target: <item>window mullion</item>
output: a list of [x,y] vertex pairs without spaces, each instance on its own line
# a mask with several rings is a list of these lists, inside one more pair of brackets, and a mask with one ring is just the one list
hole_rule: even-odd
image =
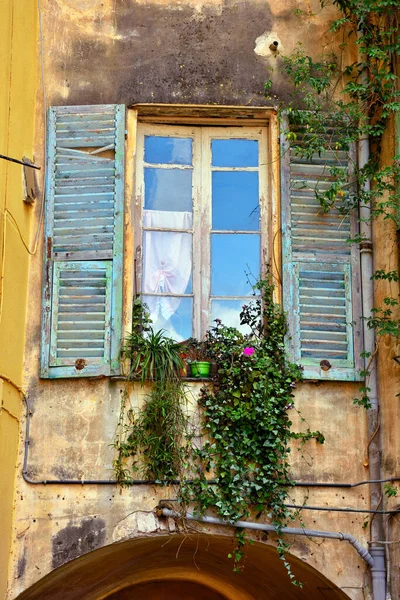
[[201,272],[202,274],[201,259],[202,236],[201,233],[202,228],[201,217],[202,193],[202,162],[201,158],[202,150],[202,146],[201,129],[197,128],[194,136],[193,155],[193,241],[192,259],[193,291],[194,296],[193,305],[193,334],[196,338],[201,336],[201,325],[202,303],[201,293],[202,287]]
[[210,324],[210,305],[211,283],[211,137],[208,128],[201,128],[202,149],[201,156],[201,182],[202,188],[200,212],[200,245],[201,267],[201,285],[200,289],[201,301],[201,335],[204,335]]
[[[267,129],[263,128],[261,132],[261,137],[259,145],[259,191],[260,213],[260,232],[261,236],[260,275],[265,278],[266,273],[267,263],[269,263],[271,255],[274,250],[272,240],[275,240],[275,235],[277,232],[276,224],[273,228],[271,213],[269,184],[270,170],[268,167],[268,137]],[[275,264],[272,268],[273,273],[275,270]],[[273,259],[276,261],[275,254]]]
[[135,294],[142,294],[142,278],[143,268],[142,264],[143,258],[143,241],[142,226],[144,199],[144,131],[140,131],[137,142],[136,184],[134,210],[134,256],[133,258],[135,262]]

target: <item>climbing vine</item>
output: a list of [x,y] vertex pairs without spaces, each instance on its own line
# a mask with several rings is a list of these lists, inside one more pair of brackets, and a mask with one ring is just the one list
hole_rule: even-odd
[[[332,0],[339,12],[336,19],[331,23],[332,49],[316,59],[308,56],[301,43],[290,56],[279,56],[280,65],[292,89],[290,100],[280,107],[280,114],[284,112],[292,126],[286,137],[294,155],[309,158],[316,155],[347,153],[345,162],[350,161],[352,174],[350,180],[346,169],[326,163],[326,171],[331,177],[331,183],[316,187],[315,194],[324,212],[334,207],[345,215],[363,208],[360,222],[378,217],[393,220],[400,230],[400,156],[393,156],[391,161],[382,163],[382,142],[389,120],[394,118],[400,109],[400,94],[398,83],[397,68],[400,46],[398,0]],[[388,335],[398,338],[400,333],[400,322],[397,309],[399,302],[397,297],[386,296],[367,318],[368,327],[375,329],[377,336]],[[349,153],[351,144],[368,135],[370,142],[370,158],[360,169]],[[377,270],[373,277],[376,281],[397,282],[399,277],[398,271]],[[354,403],[370,408],[368,384],[360,387],[360,397],[354,399]],[[368,380],[369,372],[368,361],[372,353],[362,352],[368,367],[360,374]],[[348,243],[361,243],[370,242],[363,235],[358,235]],[[345,63],[355,47],[358,51],[358,59]],[[266,95],[273,92],[272,80],[266,83]],[[298,11],[300,18],[308,18],[313,15]]]

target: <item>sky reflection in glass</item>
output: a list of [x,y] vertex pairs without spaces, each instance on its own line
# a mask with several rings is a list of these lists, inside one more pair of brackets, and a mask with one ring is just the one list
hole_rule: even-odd
[[190,165],[192,164],[192,144],[193,140],[190,138],[180,138],[153,136],[145,136],[145,145],[144,150],[145,162],[156,164],[167,164]]
[[238,139],[213,139],[211,143],[212,155],[212,166],[221,167],[258,167],[258,140]]
[[192,336],[193,304],[192,298],[176,298],[157,296],[158,297],[144,295],[142,298],[144,303],[148,306],[153,321],[152,326],[155,331],[163,329],[166,334],[177,341],[182,341],[187,339]]
[[219,318],[225,326],[235,327],[244,334],[251,333],[251,328],[247,325],[241,325],[239,316],[243,306],[248,302],[244,300],[223,300],[220,299],[211,301],[211,317],[212,325],[215,325],[214,320]]
[[260,226],[259,190],[258,181],[258,172],[234,171],[225,171],[221,172],[215,171],[212,174],[212,228],[218,230],[241,230],[258,231]]
[[252,294],[252,286],[247,282],[246,273],[251,272],[255,278],[259,278],[260,268],[260,236],[255,234],[212,234],[211,239],[211,294],[215,296],[244,296]]

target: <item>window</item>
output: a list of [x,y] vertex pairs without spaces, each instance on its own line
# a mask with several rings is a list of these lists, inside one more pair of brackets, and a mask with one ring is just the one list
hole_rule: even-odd
[[118,374],[121,341],[129,325],[134,286],[149,305],[156,327],[165,329],[175,338],[201,337],[214,318],[221,318],[227,325],[237,325],[240,309],[253,293],[245,273],[256,279],[267,261],[272,265],[291,331],[288,341],[293,359],[303,365],[306,379],[356,380],[361,346],[360,315],[359,252],[355,246],[350,249],[345,240],[358,232],[355,219],[334,210],[322,214],[314,190],[331,180],[337,167],[350,174],[351,166],[347,153],[298,159],[287,148],[284,122],[279,150],[277,121],[271,109],[235,107],[165,107],[145,105],[129,112],[127,126],[124,105],[56,107],[49,109],[46,185],[45,241],[41,357],[41,376],[52,378]]
[[137,230],[135,236],[142,248],[141,268],[138,279],[143,299],[149,307],[155,328],[166,330],[174,339],[183,340],[191,336],[201,337],[214,319],[220,318],[225,324],[240,327],[239,316],[242,306],[252,295],[252,285],[259,277],[266,232],[267,195],[266,160],[267,142],[265,129],[259,127],[235,128],[156,126],[142,124],[139,128],[137,155]]

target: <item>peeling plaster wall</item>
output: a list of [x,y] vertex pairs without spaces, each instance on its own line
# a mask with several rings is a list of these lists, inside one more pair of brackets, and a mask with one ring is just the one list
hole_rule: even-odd
[[[204,2],[197,0],[174,2],[158,1],[108,0],[86,3],[81,0],[55,0],[43,2],[46,27],[46,69],[50,104],[122,103],[127,105],[139,102],[232,104],[264,104],[263,88],[267,75],[266,60],[268,53],[260,39],[276,34],[280,50],[288,54],[299,41],[320,49],[329,42],[324,21],[315,17],[306,22],[294,14],[296,7],[308,12],[319,6],[316,0],[306,3],[289,0],[270,2],[262,0],[232,0]],[[272,74],[276,87],[275,92],[280,96],[285,94],[286,86],[279,76]],[[280,60],[273,57],[271,64],[278,69]]]
[[[257,105],[268,104],[262,93],[269,66],[273,66],[274,94],[284,99],[288,90],[279,70],[279,59],[270,49],[271,39],[287,54],[301,40],[309,52],[317,52],[326,47],[329,10],[306,21],[294,16],[295,9],[317,12],[320,3],[290,0],[270,1],[212,1],[184,0],[180,2],[115,0],[42,0],[46,91],[48,105],[146,102]],[[10,600],[62,564],[97,548],[129,538],[154,535],[165,531],[151,513],[160,498],[173,498],[176,492],[173,488],[137,487],[122,489],[112,486],[29,485],[20,477],[17,482],[18,506],[13,545],[14,568],[9,584]],[[42,260],[40,251],[32,260],[30,279],[30,315],[27,333],[25,382],[32,405],[28,476],[36,480],[60,478],[107,479],[112,477],[112,441],[117,421],[122,390],[122,382],[105,379],[45,381],[38,378],[41,301]],[[294,478],[312,481],[355,481],[368,479],[366,421],[364,411],[351,404],[359,385],[340,383],[305,383],[297,389],[296,403],[312,429],[321,429],[326,437],[325,445],[307,444],[302,453],[293,448],[292,458]],[[331,541],[315,542],[299,537],[293,544],[292,553],[322,573],[354,600],[365,600],[366,565],[349,545]],[[352,533],[365,547],[369,538],[362,514],[303,511],[303,517],[306,527]],[[309,505],[369,508],[368,487],[350,490],[309,489]],[[391,372],[383,364],[383,376],[387,375],[385,397],[392,398]],[[38,135],[36,152],[40,161],[43,150],[43,137]],[[388,447],[387,467],[394,468],[395,455]],[[293,493],[295,500],[302,502],[306,490],[299,488]],[[398,409],[393,407],[384,419],[396,418]],[[392,429],[390,434],[399,446],[398,432]],[[42,107],[39,95],[37,109],[40,123]],[[140,401],[140,392],[136,389],[133,400]],[[302,427],[299,419],[294,415],[295,427]],[[260,541],[272,543],[269,538],[259,536]]]

